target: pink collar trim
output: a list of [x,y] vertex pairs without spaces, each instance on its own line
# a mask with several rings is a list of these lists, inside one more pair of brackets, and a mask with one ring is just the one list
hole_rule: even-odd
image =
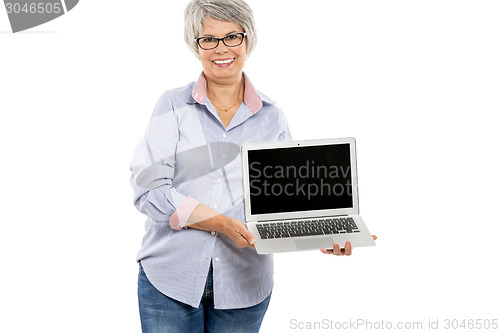
[[[245,88],[244,95],[244,101],[253,114],[257,113],[261,109],[263,105],[262,100],[253,86],[250,81],[244,73],[243,75]],[[194,89],[193,88],[192,96],[196,102],[197,102],[203,105],[207,98],[207,82],[204,73],[202,73]]]

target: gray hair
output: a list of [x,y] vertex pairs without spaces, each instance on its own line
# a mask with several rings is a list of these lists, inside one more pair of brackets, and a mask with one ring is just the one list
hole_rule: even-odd
[[247,35],[246,46],[248,56],[256,45],[257,37],[254,20],[253,13],[248,4],[243,0],[191,0],[187,6],[184,13],[185,21],[184,39],[190,50],[199,58],[198,47],[195,39],[201,36],[203,25],[208,17],[222,21],[231,22],[239,26]]

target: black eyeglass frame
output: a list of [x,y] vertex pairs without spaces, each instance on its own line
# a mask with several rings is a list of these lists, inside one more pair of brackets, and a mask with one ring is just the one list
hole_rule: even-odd
[[[220,38],[209,36],[204,36],[196,38],[195,40],[197,44],[201,49],[206,50],[211,50],[217,48],[221,40],[225,46],[230,47],[234,47],[238,46],[242,44],[244,39],[247,35],[247,33],[232,33],[230,34],[229,34],[224,37]],[[230,36],[235,36],[233,35],[238,35],[242,36],[241,43],[240,43],[236,45],[227,45],[224,40],[226,38]],[[213,47],[209,48],[203,48],[200,43],[200,40],[206,38],[211,38],[217,40],[217,44]]]

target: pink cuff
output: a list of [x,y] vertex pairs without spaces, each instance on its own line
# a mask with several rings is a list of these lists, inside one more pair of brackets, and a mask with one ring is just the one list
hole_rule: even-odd
[[170,217],[169,220],[170,226],[172,229],[179,230],[183,228],[186,224],[191,214],[196,207],[199,203],[198,201],[190,197],[186,197]]

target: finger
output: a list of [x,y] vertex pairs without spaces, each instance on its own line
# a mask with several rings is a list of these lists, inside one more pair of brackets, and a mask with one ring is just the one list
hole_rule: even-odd
[[352,253],[352,246],[350,242],[346,242],[345,244],[344,253],[346,256],[350,256]]
[[340,247],[338,243],[334,243],[333,246],[333,254],[336,255],[341,255],[342,253]]
[[255,239],[256,238],[249,239],[242,235],[239,236],[241,236],[241,240],[239,246],[240,248],[247,247],[254,247]]
[[243,247],[248,247],[253,249],[256,250],[255,246],[253,245],[245,244],[247,245]]
[[242,228],[242,229],[237,231],[237,232],[244,240],[244,241],[250,245],[254,245],[255,243],[255,238],[253,234],[247,229],[246,228]]
[[372,237],[375,241],[377,238],[377,236],[376,235],[372,235]]
[[244,236],[248,243],[252,246],[255,244],[255,239],[254,235],[247,230],[246,234]]
[[240,248],[250,247],[255,248],[254,245],[249,244],[248,242],[243,236],[239,235],[238,234],[237,239],[233,240],[236,245]]
[[320,251],[325,254],[331,254],[333,253],[333,249],[329,249],[321,248]]

